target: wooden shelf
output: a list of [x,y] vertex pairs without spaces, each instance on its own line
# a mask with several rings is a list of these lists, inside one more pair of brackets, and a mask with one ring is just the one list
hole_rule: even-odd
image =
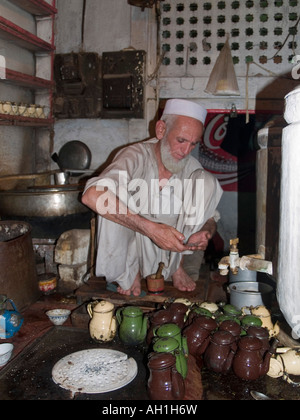
[[54,119],[51,118],[45,119],[34,118],[18,116],[2,114],[0,114],[0,125],[11,126],[17,126],[38,127],[51,127],[54,123]]
[[17,86],[34,89],[51,89],[55,86],[53,81],[40,78],[33,76],[28,75],[9,69],[5,69],[5,78],[0,81],[13,84]]
[[50,4],[43,0],[10,0],[11,3],[13,3],[19,7],[35,16],[45,16],[52,15],[57,13],[57,9]]
[[51,52],[56,49],[49,43],[41,39],[29,32],[18,26],[14,24],[8,20],[0,16],[0,38],[1,38],[7,41],[15,43],[21,47],[34,52]]

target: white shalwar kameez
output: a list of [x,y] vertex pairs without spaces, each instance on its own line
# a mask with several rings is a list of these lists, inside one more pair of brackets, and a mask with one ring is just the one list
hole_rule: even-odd
[[[153,139],[143,142],[131,145],[120,151],[111,164],[102,172],[100,176],[89,180],[86,185],[84,193],[88,188],[95,186],[103,192],[105,186],[111,187],[115,185],[115,191],[121,201],[133,210],[149,220],[159,223],[164,223],[174,227],[185,236],[187,242],[192,234],[199,231],[208,219],[216,217],[218,213],[216,209],[223,192],[216,178],[211,174],[205,171],[195,157],[189,156],[185,169],[174,175],[164,184],[163,188],[159,188],[159,176],[155,153],[155,143],[159,140]],[[108,283],[117,282],[124,291],[130,289],[138,272],[144,277],[156,272],[160,262],[166,264],[163,273],[165,279],[169,279],[178,270],[183,254],[162,250],[147,237],[109,220],[99,215],[97,236],[98,248],[96,266],[96,276],[105,276]]]

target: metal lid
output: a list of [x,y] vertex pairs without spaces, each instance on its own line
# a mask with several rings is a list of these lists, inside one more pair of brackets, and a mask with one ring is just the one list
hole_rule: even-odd
[[240,339],[239,343],[239,347],[244,350],[254,351],[256,350],[260,350],[262,346],[262,342],[257,338],[253,337],[244,337]]
[[94,308],[94,312],[101,313],[109,312],[114,309],[114,305],[110,302],[106,301],[102,301],[98,303],[97,303]]
[[143,314],[143,310],[142,312],[141,308],[132,306],[128,306],[123,309],[123,315],[131,317],[134,317],[139,316]]
[[171,323],[167,324],[165,324],[159,327],[157,331],[156,330],[156,335],[160,337],[171,337],[181,332],[181,330],[179,326],[175,324]]
[[217,331],[212,337],[212,342],[219,345],[228,345],[234,342],[235,341],[235,337],[233,335],[226,331]]
[[171,337],[164,337],[159,339],[154,343],[153,348],[153,350],[156,352],[172,352],[177,349],[178,349],[179,345],[178,341],[175,339]]
[[149,360],[148,365],[149,369],[164,369],[172,366],[176,364],[176,359],[174,355],[170,353],[152,353]]

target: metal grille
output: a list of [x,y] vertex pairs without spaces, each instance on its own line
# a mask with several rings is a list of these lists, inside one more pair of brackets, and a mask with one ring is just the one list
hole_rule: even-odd
[[246,76],[246,62],[254,62],[276,74],[291,72],[293,57],[300,51],[299,47],[299,0],[242,0],[238,1],[230,0],[223,1],[213,0],[209,1],[201,0],[165,0],[161,5],[161,28],[160,32],[161,48],[164,55],[162,60],[161,77],[186,77],[191,76],[204,77],[209,75],[224,44],[228,33],[234,65],[237,76]]

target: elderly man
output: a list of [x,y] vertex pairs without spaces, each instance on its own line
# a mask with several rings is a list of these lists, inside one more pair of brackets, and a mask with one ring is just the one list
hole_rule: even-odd
[[96,276],[105,276],[108,283],[117,282],[119,294],[139,296],[141,292],[141,279],[156,271],[160,262],[164,263],[164,278],[172,281],[174,287],[181,291],[193,291],[197,285],[185,271],[183,265],[183,255],[205,249],[216,230],[217,206],[222,195],[222,189],[213,175],[205,171],[199,162],[190,154],[200,141],[203,134],[207,112],[203,107],[191,101],[173,99],[167,101],[163,115],[156,125],[156,138],[131,145],[120,151],[114,160],[99,176],[88,181],[81,201],[98,214],[98,249],[96,265]]

